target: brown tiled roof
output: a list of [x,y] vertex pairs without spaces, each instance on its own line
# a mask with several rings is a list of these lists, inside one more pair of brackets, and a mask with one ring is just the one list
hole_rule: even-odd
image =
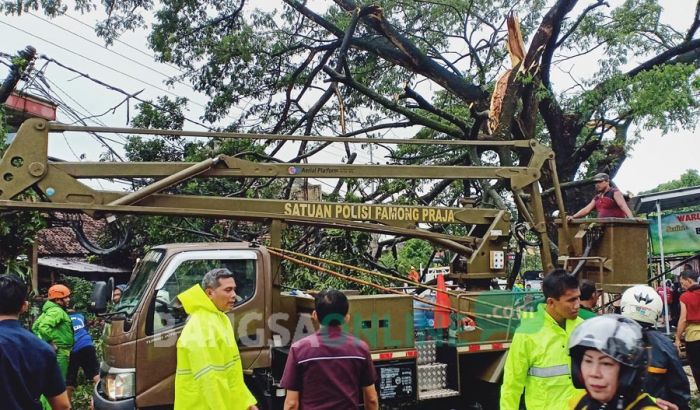
[[[67,227],[54,227],[40,230],[37,236],[38,254],[42,256],[50,256],[87,255],[89,252],[79,244],[75,234],[71,228]],[[85,215],[80,215],[83,222],[83,229],[87,237],[93,240],[97,240],[105,227],[105,220],[95,220]]]

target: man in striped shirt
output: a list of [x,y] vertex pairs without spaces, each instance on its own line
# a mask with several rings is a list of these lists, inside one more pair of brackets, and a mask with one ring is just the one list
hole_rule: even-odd
[[317,295],[315,301],[315,309],[312,316],[321,326],[317,332],[294,343],[290,348],[281,384],[287,391],[284,408],[288,410],[302,409],[307,410],[346,409],[357,408],[360,403],[360,390],[362,393],[365,410],[378,410],[378,400],[375,384],[377,377],[367,344],[342,330],[342,324],[349,319],[348,311],[349,305],[346,295],[336,290],[324,290]]

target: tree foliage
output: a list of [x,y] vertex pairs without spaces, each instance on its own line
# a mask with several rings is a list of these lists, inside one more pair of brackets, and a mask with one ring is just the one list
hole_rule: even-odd
[[[127,258],[133,260],[142,255],[152,246],[165,243],[234,240],[255,240],[265,233],[258,225],[226,220],[156,216],[158,217],[128,217],[121,220],[131,234],[129,244],[115,254],[107,256],[107,260],[118,262]],[[126,158],[130,161],[138,162],[151,161],[172,161],[197,162],[222,154],[239,157],[264,155],[263,148],[248,140],[224,140],[213,138],[204,141],[180,138],[174,135],[161,138],[128,136],[125,146]],[[151,128],[181,130],[184,124],[183,109],[187,100],[162,97],[155,102],[142,103],[136,106],[138,114],[132,119],[132,126],[138,128]],[[245,197],[248,193],[247,188],[248,181],[218,178],[205,180],[191,179],[164,192],[168,193],[194,195],[213,195]],[[153,179],[135,180],[132,188],[137,189],[153,182]],[[271,195],[266,191],[261,189],[261,195]],[[156,106],[164,109],[155,109]]]
[[410,239],[403,244],[396,254],[396,256],[392,253],[387,252],[378,260],[384,265],[393,268],[405,277],[412,267],[418,269],[428,267],[430,263],[433,249],[431,245],[425,241],[416,239]]
[[[281,0],[279,7],[265,11],[244,0],[165,0],[158,2],[139,0],[108,1],[76,0],[72,6],[81,13],[104,5],[108,17],[97,28],[108,44],[122,32],[143,25],[149,15],[149,42],[159,59],[176,65],[184,72],[178,80],[186,80],[210,98],[204,117],[205,121],[229,124],[227,129],[275,133],[382,137],[389,129],[423,139],[538,139],[553,147],[560,181],[566,182],[601,171],[614,176],[643,131],[656,127],[664,132],[693,128],[698,116],[698,80],[700,4],[673,3],[674,12],[692,16],[688,27],[675,27],[663,20],[664,10],[657,0],[624,0],[613,2],[598,0],[534,0],[508,1],[474,0],[410,1],[400,0],[303,2],[296,0]],[[463,197],[481,196],[485,205],[506,207],[496,194],[508,187],[486,181],[362,181],[357,184],[342,179],[330,195],[335,199],[356,202],[387,202],[454,205]],[[287,147],[283,141],[274,146],[239,146],[240,142],[211,141],[200,143],[171,139],[164,142],[132,140],[129,147],[131,159],[161,158],[195,160],[216,152],[250,152],[251,157],[268,160]],[[526,162],[528,156],[487,153],[461,148],[400,146],[388,147],[382,162],[396,164],[477,165],[484,163],[516,165]],[[186,193],[206,189],[249,197],[290,198],[292,186],[250,179],[233,183],[189,184],[176,188]],[[0,8],[9,15],[39,9],[52,16],[68,9],[62,0],[1,1]],[[518,15],[526,47],[514,68],[506,50],[508,15]],[[289,161],[304,160],[325,149],[327,144],[301,143]],[[142,109],[142,126],[182,126],[177,116],[156,122]],[[357,161],[360,148],[347,146],[338,161],[350,163]],[[499,78],[506,82],[497,111],[491,102]],[[566,198],[571,209],[590,195],[578,192]],[[551,174],[540,179],[545,190],[552,185]],[[244,104],[247,108],[234,116],[230,108]]]
[[678,189],[682,188],[695,187],[700,186],[700,171],[693,169],[688,169],[677,179],[672,180],[665,183],[660,184],[656,187],[649,191],[643,192],[643,194],[650,193],[660,192]]
[[[674,5],[674,11],[695,16],[690,26],[682,30],[664,22],[662,6],[656,0],[628,0],[610,4],[601,0],[455,1],[430,2],[389,0],[369,2],[346,0],[310,3],[287,0],[271,11],[258,9],[242,0],[224,1],[167,0],[160,2],[129,0],[103,3],[109,17],[100,24],[97,32],[110,42],[123,31],[145,25],[143,15],[152,14],[149,41],[160,59],[178,65],[195,88],[211,97],[204,117],[210,121],[232,121],[230,126],[275,133],[308,133],[380,136],[381,130],[420,126],[415,138],[482,138],[491,95],[497,78],[509,67],[506,47],[506,14],[519,15],[526,42],[525,58],[517,70],[512,70],[498,130],[490,130],[493,138],[512,139],[537,138],[549,143],[555,151],[561,180],[572,181],[577,175],[603,171],[614,174],[623,163],[627,150],[637,140],[631,129],[659,128],[665,131],[693,127],[697,116],[697,65],[700,40],[694,38],[699,24],[697,5]],[[390,163],[470,164],[481,159],[464,150],[441,151],[431,148],[418,152],[414,148],[400,147],[386,154]],[[41,9],[51,16],[67,11],[68,5],[59,0],[4,1],[1,8],[6,14]],[[362,201],[413,191],[415,199],[430,202],[451,186],[418,193],[415,187],[390,187],[382,184],[373,192],[361,192]],[[593,60],[600,62],[591,74],[570,73],[574,86],[556,73]],[[96,0],[75,0],[74,8],[82,13],[100,7]],[[309,155],[319,148],[311,144],[302,144],[295,159]],[[245,101],[249,108],[231,120],[229,109]],[[470,194],[479,194],[481,186],[468,186]],[[350,149],[343,160],[352,161]],[[501,164],[513,159],[499,157]],[[545,188],[552,182],[545,178]]]

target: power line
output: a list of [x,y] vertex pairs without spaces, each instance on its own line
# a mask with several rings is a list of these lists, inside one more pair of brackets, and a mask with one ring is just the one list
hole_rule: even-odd
[[[59,107],[66,115],[84,123],[80,117],[82,116],[76,114],[76,110],[69,107],[57,94],[55,97],[51,95],[45,90],[40,90],[45,97],[59,105]],[[122,146],[125,146],[123,142],[116,141],[103,136],[98,135],[94,133],[89,133],[101,143],[111,152],[115,154],[117,158],[123,161],[119,155],[114,152],[113,148],[112,148],[102,140],[108,140]],[[91,113],[76,101],[67,93],[47,78],[44,78],[50,83],[60,90],[64,94],[73,101],[84,109],[86,113],[92,115]],[[309,178],[310,180],[334,190],[335,186],[323,180],[315,178]],[[80,160],[80,158],[73,149],[69,142],[64,135],[64,138],[69,149],[76,159]],[[107,126],[101,121],[100,121],[95,118],[90,118],[90,120],[103,126]],[[102,186],[98,178],[97,183]],[[128,186],[128,182],[125,182]]]
[[[40,40],[48,43],[66,51],[106,68],[159,90],[167,93],[176,97],[180,97],[180,95],[145,81],[139,79],[121,71],[108,66],[88,57],[31,33],[3,21],[0,22],[8,26]],[[106,47],[58,25],[32,13],[28,13],[33,16],[50,24],[60,29],[91,43],[105,49],[110,52],[168,78],[171,78],[166,74],[161,72],[130,58],[112,50]],[[342,156],[336,152],[340,151],[343,155],[347,154],[341,149],[330,145],[329,148],[336,151],[335,156],[340,157]],[[188,100],[201,108],[207,109],[204,105],[200,104],[195,101]],[[197,92],[193,87],[180,81],[176,82],[186,86],[196,92]],[[357,156],[367,161],[367,158],[360,152],[356,152]],[[211,129],[198,122],[187,119],[189,121],[209,129]],[[84,23],[85,26],[92,27]],[[78,21],[77,19],[72,19]],[[75,102],[70,96],[70,98]]]
[[[40,58],[54,63],[65,69],[88,79],[111,90],[116,91],[130,98],[134,98],[136,100],[150,105],[164,112],[171,112],[164,107],[142,99],[119,88],[94,78],[87,74],[66,65],[52,58],[42,55],[41,54]],[[214,129],[198,121],[189,118],[184,116],[182,117],[187,121],[200,126],[210,131],[215,131]],[[338,156],[340,155],[336,154],[334,155]]]
[[[146,52],[140,49],[133,46],[128,43],[117,38],[113,40],[119,43],[145,56],[146,56],[155,61],[156,59],[155,55]],[[90,29],[94,30],[97,28],[94,26],[86,23],[81,20],[74,17],[66,13],[62,14],[62,15]],[[177,66],[173,64],[166,62],[162,62],[160,63],[170,67],[178,71],[182,74],[187,74]]]
[[[123,58],[138,65],[158,74],[170,79],[171,76],[113,50],[107,47],[70,30],[42,17],[28,11],[28,14],[64,31],[69,33],[90,43],[108,51],[113,54]],[[95,27],[86,23],[67,14],[62,14],[65,16],[79,23],[88,28],[95,29]],[[155,59],[155,57],[136,48],[124,42],[117,40],[121,43],[147,56],[152,59]],[[337,152],[341,152],[342,154],[335,154],[338,158],[347,153],[341,148],[330,145],[329,148]],[[174,81],[189,88],[196,93],[199,92],[190,85],[178,80]],[[369,159],[362,152],[356,151],[357,157],[366,161]],[[178,70],[179,72],[184,74],[185,73],[174,65],[168,65]]]
[[[57,60],[42,54],[39,58],[52,62],[62,68],[87,79],[106,88],[124,95],[129,98],[132,98],[138,101],[151,106],[163,112],[171,113],[171,110],[147,100],[145,100],[137,96],[138,93],[133,93],[131,94],[117,87],[100,80],[92,77],[88,74],[66,65]],[[189,122],[211,131],[215,131],[214,129],[198,121],[190,119],[190,118],[183,116],[184,119]]]
[[[107,51],[113,54],[123,58],[140,66],[146,69],[170,79],[173,77],[158,70],[120,53],[107,47],[80,34],[74,32],[51,21],[35,14],[28,11],[28,14],[72,35],[82,39]],[[178,80],[174,80],[175,82],[187,87],[192,88],[192,86],[183,82]]]
[[[149,66],[145,66],[141,63],[110,49],[103,45],[89,39],[79,34],[73,32],[61,26],[35,15],[30,12],[30,14],[47,22],[59,28],[83,39],[122,57],[128,60],[145,67],[150,70],[158,73],[170,79],[171,76],[154,69]],[[117,38],[115,41],[148,57],[154,62],[158,62],[155,55],[143,51]],[[93,30],[97,30],[95,26],[86,23],[74,17],[64,13],[62,15],[84,26]],[[160,62],[158,63],[163,64],[174,69],[183,75],[187,75],[187,73],[177,66],[166,62]],[[191,89],[196,93],[200,93],[193,86],[178,80],[174,81]],[[251,100],[241,99],[246,105],[250,104]],[[226,116],[230,119],[235,121],[236,120],[228,116]]]
[[[47,98],[61,107],[64,112],[70,117],[72,117],[84,125],[86,125],[85,121],[81,118],[81,114],[79,113],[63,101],[63,100],[59,95],[54,96],[49,92],[45,89],[38,87],[35,88],[40,92]],[[88,133],[95,138],[117,158],[123,162],[123,158],[107,143],[105,138],[101,136],[96,133]],[[113,140],[112,141],[118,144],[120,143]]]
[[[145,84],[174,96],[179,97],[179,95],[144,81],[108,66],[74,51],[61,46],[53,42],[31,33],[1,20],[0,22],[8,26],[47,43],[106,68]],[[127,96],[151,105],[165,112],[169,111],[152,103],[138,98],[119,89],[102,82],[94,79],[88,75],[66,66],[60,63],[56,60],[42,55],[41,57],[49,62],[53,62],[62,67],[109,88],[113,90],[121,92]],[[119,155],[98,135],[93,135],[114,154],[123,161]],[[82,108],[89,114],[94,117],[87,109],[80,104],[67,93],[61,90],[65,95]],[[188,121],[194,123],[212,131],[213,129],[199,122],[185,117]],[[319,179],[311,178],[311,179],[329,187],[335,189],[333,185],[327,183]],[[192,103],[201,107],[206,108],[202,105],[192,101]],[[71,32],[71,33],[88,41],[90,41],[81,36]],[[62,101],[62,105],[69,108],[66,103]],[[75,119],[82,120],[78,114]],[[51,82],[55,86],[60,89],[55,83]],[[330,146],[330,148],[337,149],[336,147]],[[112,141],[118,144],[120,143],[113,140]],[[101,122],[93,121],[99,124]],[[119,56],[120,54],[115,52]]]
[[[56,43],[24,30],[4,21],[0,20],[1,23],[21,32],[52,45],[58,48],[80,57],[102,67],[122,75],[133,80],[158,90],[176,97],[180,97],[180,95],[156,85],[153,84],[121,71],[102,63],[98,61],[62,46]],[[192,100],[191,103],[205,109],[207,108],[203,105]]]
[[[104,49],[112,53],[168,78],[170,78],[170,76],[110,49],[79,34],[73,32],[52,22],[30,12],[27,13],[58,28]],[[7,25],[18,30],[35,37],[88,60],[104,66],[94,60],[73,51],[57,45],[56,44],[18,28],[8,23],[4,23]],[[340,157],[346,154],[344,150],[331,144],[327,147],[337,153],[333,156]],[[94,26],[89,25],[67,14],[63,15],[87,27],[94,29]],[[357,157],[367,161],[367,156],[361,151],[356,151]],[[121,41],[117,40],[121,43],[126,45],[143,54],[152,58],[154,57]],[[144,83],[158,89],[169,93],[179,98],[179,95],[152,85],[149,83]],[[89,113],[88,111],[67,93],[63,92],[66,96],[82,107],[85,111]],[[196,93],[198,92],[190,85],[177,80],[177,82],[191,89]],[[10,58],[10,54],[0,53],[0,55]],[[202,105],[190,100],[194,104],[204,108]],[[121,74],[129,76],[128,74],[117,71]],[[194,121],[187,119],[191,122],[202,125]],[[9,67],[11,66],[5,63]]]
[[[68,115],[69,110],[74,112],[69,115],[84,123],[80,115],[75,115],[74,109],[70,108],[59,96],[55,96],[59,99],[57,100],[44,90],[39,89],[46,97],[60,105]],[[93,114],[78,102],[65,91],[52,81],[43,75],[41,77],[54,86],[91,116],[95,117]],[[104,141],[105,137],[100,136],[96,134],[90,133],[120,160],[124,160]],[[336,187],[320,179],[314,178],[308,178],[330,188],[334,189]],[[96,118],[91,118],[92,121],[101,125],[105,126],[105,124]],[[73,154],[77,156],[69,144],[69,148]],[[123,143],[112,140],[112,142],[123,145]],[[167,110],[154,106],[156,108],[167,112]],[[46,61],[50,61],[54,59],[49,59]],[[54,61],[56,64],[61,64],[55,61]],[[127,96],[130,94],[124,92]]]
[[[85,107],[76,100],[68,93],[55,83],[49,79],[43,76],[43,80],[44,79],[69,99],[77,105],[89,116],[91,121],[99,125],[107,127],[107,124],[97,118],[97,116],[92,113]],[[119,144],[123,146],[127,139],[122,133],[115,134],[120,137],[124,141],[117,141],[106,137],[102,137],[103,139],[114,142],[115,144]],[[67,105],[64,101],[63,105]]]

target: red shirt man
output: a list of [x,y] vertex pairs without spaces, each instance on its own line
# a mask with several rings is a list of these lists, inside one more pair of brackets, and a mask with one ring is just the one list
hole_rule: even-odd
[[592,178],[595,183],[595,187],[597,193],[588,205],[577,212],[573,215],[568,216],[568,220],[584,217],[595,209],[599,218],[634,218],[633,214],[627,205],[622,194],[618,189],[611,186],[609,175],[604,173],[598,173]]
[[284,406],[284,410],[319,410],[356,409],[360,404],[359,392],[362,391],[364,408],[370,410],[378,410],[378,400],[375,384],[377,377],[367,344],[351,335],[343,332],[341,326],[343,322],[349,320],[347,296],[336,290],[326,290],[319,293],[316,298],[314,311],[312,317],[322,325],[319,331],[298,341],[291,346],[280,385],[288,390]]
[[700,284],[698,284],[699,274],[693,271],[687,270],[680,274],[680,281],[681,285],[685,291],[680,297],[681,310],[676,332],[675,343],[680,352],[680,346],[683,338],[685,342],[686,354],[696,384],[700,389]]

